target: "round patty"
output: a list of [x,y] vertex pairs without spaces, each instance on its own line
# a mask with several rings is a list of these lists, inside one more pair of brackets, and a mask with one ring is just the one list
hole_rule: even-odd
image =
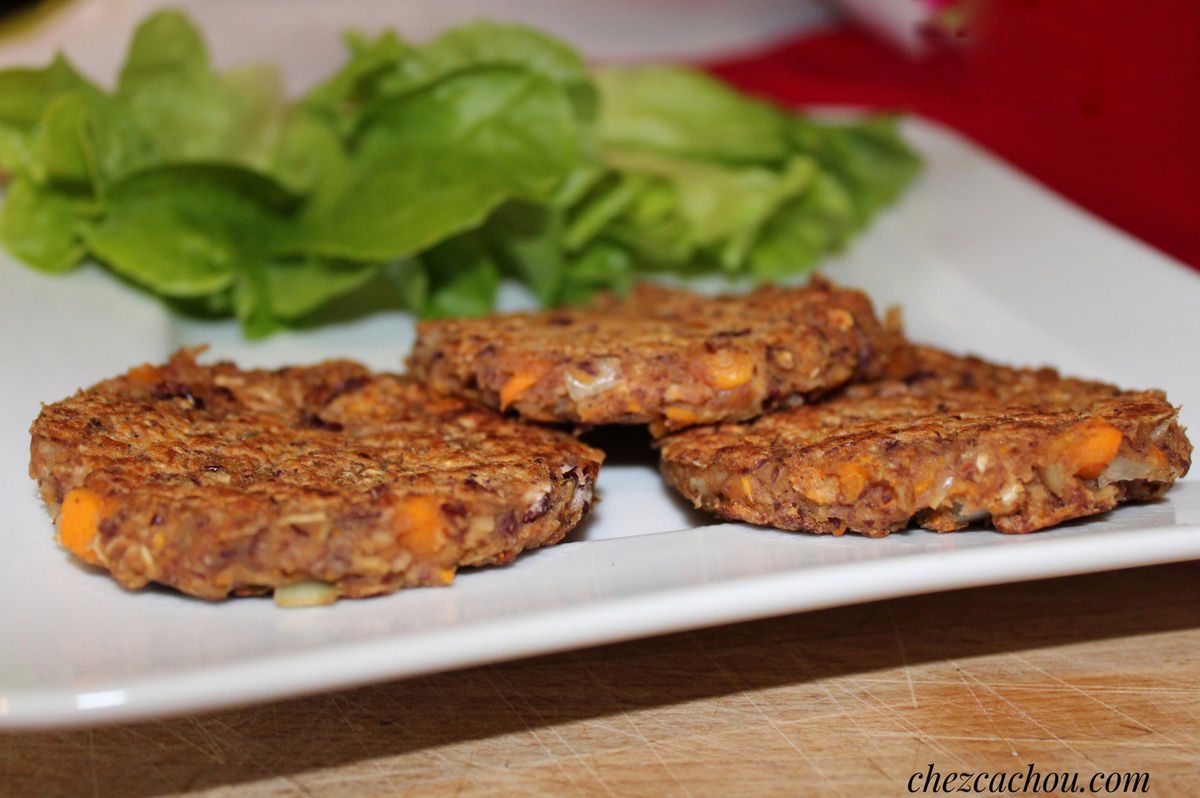
[[318,597],[363,597],[411,586],[448,584],[459,566],[507,562],[522,550],[557,542],[588,513],[602,454],[563,433],[517,423],[458,399],[437,395],[407,377],[372,373],[354,362],[338,361],[274,371],[243,371],[228,362],[202,366],[185,350],[160,367],[143,366],[44,408],[32,427],[31,473],[57,518],[61,542],[87,562],[105,568],[123,585],[134,589],[154,581],[206,599],[268,592],[275,588],[314,581]]
[[757,416],[764,411],[878,372],[889,340],[865,295],[815,279],[805,288],[766,287],[742,296],[706,297],[643,283],[624,300],[605,295],[588,307],[421,323],[409,370],[441,391],[463,395],[532,420],[581,424],[650,424],[658,431]]
[[697,506],[725,518],[807,532],[840,534],[850,530],[877,537],[906,527],[911,520],[928,529],[948,532],[988,518],[1002,532],[1023,533],[1110,509],[1121,502],[1158,497],[1189,469],[1191,446],[1177,420],[1177,411],[1160,392],[1124,392],[1110,385],[1063,378],[1051,370],[1016,370],[929,349],[913,349],[907,377],[851,386],[825,401],[764,416],[752,423],[682,431],[661,440],[662,469],[668,481]]

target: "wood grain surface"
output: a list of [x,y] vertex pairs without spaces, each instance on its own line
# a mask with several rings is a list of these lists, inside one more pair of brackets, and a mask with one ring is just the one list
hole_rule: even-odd
[[0,735],[0,796],[154,796],[175,794],[261,796],[417,795],[494,796],[519,794],[624,796],[787,795],[905,795],[910,774],[927,767],[955,771],[1080,771],[1082,784],[1096,771],[1148,772],[1151,796],[1200,794],[1200,562],[902,599],[706,630],[200,716],[81,731]]

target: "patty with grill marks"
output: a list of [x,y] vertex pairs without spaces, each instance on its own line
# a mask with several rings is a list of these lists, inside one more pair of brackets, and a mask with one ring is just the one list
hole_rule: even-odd
[[881,325],[866,295],[816,278],[802,288],[764,287],[744,295],[710,297],[643,283],[626,298],[603,295],[587,307],[419,323],[419,337],[409,361],[410,371],[440,391],[462,395],[501,410],[510,409],[528,420],[584,425],[649,424],[656,432],[756,416],[769,408],[787,405],[853,380],[877,376],[895,337]]
[[1192,449],[1173,407],[1160,391],[1124,391],[1108,384],[1061,377],[1053,370],[1014,369],[929,348],[913,347],[896,373],[878,381],[850,386],[823,401],[766,415],[752,422],[686,430],[658,440],[665,479],[697,506],[726,519],[814,533],[841,534],[848,530],[877,538],[915,523],[935,531],[953,531],[985,519],[1003,533],[1025,533],[1108,510],[1122,503],[1157,498],[1188,471]]
[[603,454],[560,432],[522,424],[460,400],[436,394],[408,377],[375,373],[354,362],[338,361],[272,371],[239,369],[231,363],[197,364],[192,351],[181,351],[162,366],[142,366],[44,408],[32,427],[30,471],[57,520],[60,542],[88,563],[107,569],[120,584],[135,589],[153,581],[205,599],[269,592],[312,582],[323,599],[370,596],[412,586],[447,584],[459,566],[505,563],[523,550],[557,542],[588,513]]

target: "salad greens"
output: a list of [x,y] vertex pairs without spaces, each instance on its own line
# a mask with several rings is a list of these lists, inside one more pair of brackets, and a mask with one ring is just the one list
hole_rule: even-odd
[[908,185],[920,164],[887,117],[847,124],[822,123],[739,93],[704,73],[680,67],[588,70],[567,44],[527,28],[483,22],[462,26],[420,46],[387,32],[373,39],[349,34],[347,63],[300,98],[286,101],[277,72],[264,65],[217,72],[197,28],[180,12],[166,11],[149,16],[136,31],[114,91],[95,86],[60,56],[44,68],[0,70],[0,180],[7,184],[0,216],[0,242],[21,261],[48,273],[64,273],[90,258],[181,309],[213,316],[237,316],[249,337],[305,322],[334,299],[379,282],[391,297],[425,316],[476,315],[489,311],[502,278],[520,280],[545,305],[580,302],[599,290],[624,291],[645,272],[716,273],[767,280],[805,271],[845,242]]

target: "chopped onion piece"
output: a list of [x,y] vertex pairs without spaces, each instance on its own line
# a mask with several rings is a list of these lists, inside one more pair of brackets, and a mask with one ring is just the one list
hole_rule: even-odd
[[1049,489],[1059,498],[1063,497],[1066,484],[1066,475],[1062,465],[1058,462],[1054,462],[1041,468],[1041,475],[1044,482]]
[[599,360],[594,364],[596,375],[589,375],[577,369],[568,372],[565,377],[565,386],[568,394],[574,402],[586,399],[609,389],[617,382],[618,378],[616,367],[611,360]]
[[1114,482],[1151,479],[1154,472],[1148,463],[1125,457],[1114,458],[1097,479],[1097,483],[1101,488]]
[[947,474],[941,482],[929,494],[925,501],[928,506],[935,509],[940,507],[948,495],[956,480],[954,474]]
[[960,523],[970,524],[982,521],[988,518],[990,514],[986,509],[978,509],[970,511],[956,502],[953,508],[955,520]]
[[338,600],[340,593],[336,586],[325,582],[317,581],[306,581],[278,587],[274,591],[274,601],[278,607],[293,608],[328,605],[332,604]]

